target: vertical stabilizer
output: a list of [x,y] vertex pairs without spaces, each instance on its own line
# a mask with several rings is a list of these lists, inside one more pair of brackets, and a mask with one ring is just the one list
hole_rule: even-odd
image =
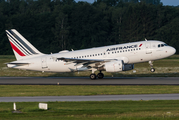
[[14,29],[10,29],[12,30],[6,30],[6,33],[10,42],[12,48],[16,58],[18,60],[22,59],[28,56],[32,56],[42,54],[41,52],[40,52],[29,42],[17,31]]

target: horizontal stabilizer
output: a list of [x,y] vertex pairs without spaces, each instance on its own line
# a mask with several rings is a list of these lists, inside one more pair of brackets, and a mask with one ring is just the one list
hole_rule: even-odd
[[31,63],[6,63],[9,64],[19,66],[29,65]]

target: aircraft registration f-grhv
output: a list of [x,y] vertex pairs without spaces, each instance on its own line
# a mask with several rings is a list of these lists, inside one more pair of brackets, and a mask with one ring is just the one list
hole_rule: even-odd
[[[151,72],[154,72],[155,70],[153,67],[153,61],[168,57],[176,53],[176,49],[168,45],[161,41],[151,40],[142,41],[122,44],[113,45],[101,47],[86,49],[71,51],[65,50],[58,53],[52,54],[44,54],[39,51],[30,43],[18,32],[14,29],[9,30],[5,30],[7,35],[14,53],[17,60],[6,64],[11,68],[30,70],[48,72],[66,72],[83,71],[88,70],[92,71],[92,74],[90,76],[91,79],[96,79],[97,76],[101,80],[105,75],[100,71],[112,72],[117,72],[130,70],[134,69],[134,64],[136,63],[145,62],[149,61],[151,68]],[[93,72],[99,71],[97,75]]]

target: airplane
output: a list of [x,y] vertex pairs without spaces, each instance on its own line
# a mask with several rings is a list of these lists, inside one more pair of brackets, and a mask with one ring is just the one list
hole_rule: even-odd
[[[175,54],[176,49],[172,47],[161,41],[155,40],[147,40],[135,42],[114,45],[99,47],[72,51],[64,50],[54,54],[46,54],[42,53],[38,50],[29,42],[15,29],[7,30],[6,29],[6,33],[14,53],[17,60],[6,64],[10,68],[14,68],[19,69],[39,71],[46,72],[67,72],[86,71],[88,70],[92,72],[90,75],[90,79],[95,80],[96,78],[101,79],[105,76],[101,71],[112,72],[117,72],[126,71],[134,69],[134,63],[149,62],[151,68],[151,72],[155,72],[155,69],[153,67],[153,61],[165,58]],[[100,71],[96,76],[95,71]]]

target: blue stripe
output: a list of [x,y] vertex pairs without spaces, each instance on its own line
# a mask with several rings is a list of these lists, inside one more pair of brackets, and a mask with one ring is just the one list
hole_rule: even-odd
[[[29,47],[24,41],[11,30],[8,31],[19,41],[15,41],[18,42],[19,44],[19,42],[24,45],[26,49],[28,49],[31,53],[28,54],[37,54],[34,50]],[[24,48],[23,45],[22,47]]]
[[[11,36],[11,34],[7,33],[11,39],[13,39],[14,41],[11,41],[14,45],[18,46],[18,47],[23,53],[27,55],[32,55],[26,49],[24,49],[24,47],[20,44]],[[14,42],[15,41],[15,43]],[[19,46],[18,45],[19,45]],[[20,47],[19,47],[20,46]],[[28,53],[28,54],[27,53]]]
[[[24,49],[24,47],[16,41],[12,36],[11,34],[7,33],[11,39],[13,39],[14,41],[11,41],[13,44],[16,45],[24,54],[28,55],[28,54],[31,54],[28,51]],[[15,41],[15,42],[14,41]],[[28,53],[28,54],[27,54]]]

